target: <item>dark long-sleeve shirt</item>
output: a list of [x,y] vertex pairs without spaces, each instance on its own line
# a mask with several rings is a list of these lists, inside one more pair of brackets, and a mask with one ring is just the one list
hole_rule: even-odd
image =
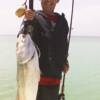
[[[46,15],[39,13],[39,15],[43,17],[47,24],[47,29],[48,27],[49,32],[46,32],[42,26],[40,26],[44,24],[43,21],[38,21],[37,16],[32,20],[33,24],[33,31],[31,35],[32,39],[37,45],[40,50],[41,54],[39,61],[39,65],[42,73],[41,76],[40,84],[41,82],[42,84],[47,82],[48,83],[55,82],[53,83],[58,84],[60,81],[61,77],[61,73],[63,69],[63,65],[69,61],[67,60],[68,54],[68,42],[67,38],[68,34],[69,27],[68,29],[68,24],[64,16],[64,15],[55,14],[51,16],[52,15]],[[24,31],[21,31],[24,29],[21,29],[20,33]],[[42,22],[42,24],[39,23]]]

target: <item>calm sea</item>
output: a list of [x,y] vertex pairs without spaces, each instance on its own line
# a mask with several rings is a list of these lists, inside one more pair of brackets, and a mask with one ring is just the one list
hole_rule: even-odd
[[[65,88],[65,92],[66,100],[100,100],[100,37],[72,37],[71,39],[69,52],[69,56],[70,70],[66,76]],[[1,35],[0,38],[0,100],[15,100],[16,96],[16,68],[17,70],[16,61],[16,56],[15,52],[16,42],[16,36],[12,35],[6,36],[8,35]]]

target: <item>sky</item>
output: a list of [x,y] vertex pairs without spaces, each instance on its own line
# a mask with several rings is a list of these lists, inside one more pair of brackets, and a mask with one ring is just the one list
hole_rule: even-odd
[[[99,29],[100,25],[100,0],[73,0],[75,1],[74,8],[73,21],[73,25],[72,36],[100,36],[100,27]],[[6,1],[2,0],[2,2],[0,4],[0,34],[12,34],[17,35],[18,32],[23,18],[18,18],[15,14],[16,9],[20,7],[24,2],[26,0],[12,0]],[[60,13],[64,12],[67,19],[69,25],[70,23],[71,7],[72,0],[60,0],[60,1],[57,5],[55,11],[56,11]],[[34,9],[36,10],[41,9],[40,2],[40,0],[34,0]]]

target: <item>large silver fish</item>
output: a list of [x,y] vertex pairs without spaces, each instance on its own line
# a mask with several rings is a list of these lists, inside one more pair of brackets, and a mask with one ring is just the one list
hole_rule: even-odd
[[35,46],[29,34],[25,35],[24,34],[20,34],[18,38],[17,37],[16,49],[17,65],[17,95],[16,100],[36,100],[37,93],[39,80],[40,80],[40,76],[39,61],[38,62],[39,58],[39,57]]

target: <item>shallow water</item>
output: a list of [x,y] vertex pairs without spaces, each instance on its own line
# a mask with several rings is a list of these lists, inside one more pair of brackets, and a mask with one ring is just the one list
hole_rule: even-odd
[[[66,100],[100,100],[100,61],[100,38],[96,37],[72,37],[71,39],[69,52],[69,56],[70,70],[66,76],[65,88],[65,92]],[[5,35],[4,36],[0,36],[0,100],[15,100],[16,96],[16,68],[17,70],[16,63],[15,47],[16,41],[16,36],[14,35],[8,35],[10,36]]]

